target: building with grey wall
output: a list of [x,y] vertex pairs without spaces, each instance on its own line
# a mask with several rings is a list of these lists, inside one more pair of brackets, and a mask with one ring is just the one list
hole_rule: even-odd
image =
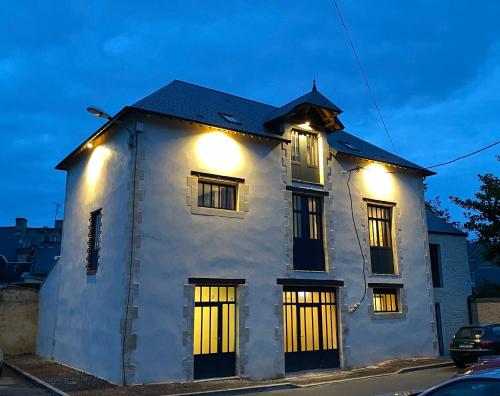
[[394,358],[435,356],[438,352],[423,180],[434,173],[345,132],[338,116],[342,111],[316,89],[280,108],[179,81],[174,82],[121,111],[65,158],[56,168],[67,171],[65,214],[61,256],[41,290],[38,354],[117,383],[149,383],[215,377],[277,378],[294,371],[323,368],[354,368]]
[[470,272],[468,263],[466,234],[452,225],[428,211],[427,216],[427,222],[429,234],[429,248],[431,260],[431,271],[434,290],[435,310],[439,350],[440,354],[447,355],[450,340],[458,329],[469,324],[469,317],[468,298],[472,293]]

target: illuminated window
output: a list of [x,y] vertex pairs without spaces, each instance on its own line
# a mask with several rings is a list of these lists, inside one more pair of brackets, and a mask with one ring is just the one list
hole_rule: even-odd
[[292,130],[291,135],[291,150],[292,172],[292,177],[293,179],[307,182],[318,183],[320,182],[319,169],[319,148],[318,135],[296,130]]
[[319,162],[318,149],[318,139],[316,135],[308,134],[306,136],[307,148],[306,146],[307,158],[307,165],[314,166],[318,166]]
[[233,353],[235,352],[236,338],[236,286],[195,286],[195,293],[193,351],[194,355],[199,355]]
[[235,184],[230,184],[208,181],[199,180],[198,185],[198,207],[204,207],[231,210],[236,210],[236,197],[237,193]]
[[294,161],[298,162],[300,161],[299,142],[299,135],[298,131],[294,130],[292,130],[291,135],[291,148],[292,146],[291,160]]
[[374,312],[380,312],[378,313],[389,312],[399,312],[398,301],[398,294],[396,289],[382,288],[373,288],[373,300]]
[[337,350],[337,328],[335,298],[335,293],[332,291],[288,290],[283,291],[283,314],[284,336],[284,352],[298,352],[331,350]]
[[102,209],[100,209],[95,211],[90,214],[89,225],[88,241],[87,254],[87,259],[86,266],[88,274],[92,274],[96,272],[98,268],[99,262],[99,257],[101,238],[101,227]]
[[372,271],[373,273],[382,274],[394,274],[394,265],[392,243],[392,234],[391,230],[392,224],[392,207],[378,205],[368,204],[368,219],[370,242],[370,251]]

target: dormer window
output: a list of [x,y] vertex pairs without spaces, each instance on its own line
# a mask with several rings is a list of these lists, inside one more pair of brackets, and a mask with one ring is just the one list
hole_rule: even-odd
[[298,130],[292,130],[291,135],[291,149],[292,171],[292,179],[305,182],[320,183],[319,156],[318,134],[311,133]]
[[219,114],[222,118],[228,122],[239,125],[241,125],[241,122],[232,115],[230,114],[220,112]]

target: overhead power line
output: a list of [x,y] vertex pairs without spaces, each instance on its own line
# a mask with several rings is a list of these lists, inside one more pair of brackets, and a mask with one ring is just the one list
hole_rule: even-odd
[[500,141],[496,141],[496,142],[472,152],[461,156],[451,160],[445,162],[430,166],[426,167],[429,169],[447,165],[460,160],[471,156],[486,150],[498,144],[500,144]]
[[344,19],[341,11],[336,0],[333,0],[336,9],[340,20],[347,37],[363,79],[374,105],[384,129],[388,137],[395,154],[399,156],[392,138],[390,134],[379,106],[366,74],[363,67],[356,49],[353,42],[350,32]]

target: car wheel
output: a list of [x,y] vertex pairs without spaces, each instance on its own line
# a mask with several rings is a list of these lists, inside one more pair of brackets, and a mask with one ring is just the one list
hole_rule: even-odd
[[454,363],[458,369],[459,367],[460,369],[465,367],[465,363],[462,361],[460,361],[454,360]]

